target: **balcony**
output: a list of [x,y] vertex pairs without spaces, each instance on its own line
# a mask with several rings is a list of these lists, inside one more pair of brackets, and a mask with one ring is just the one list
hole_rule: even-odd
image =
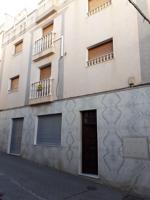
[[30,94],[29,103],[31,105],[37,104],[44,103],[52,101],[52,85],[53,79],[51,78],[43,80],[42,80],[31,84]]
[[42,2],[40,3],[38,8],[37,11],[36,23],[39,23],[50,16],[51,15],[55,13],[56,11],[57,13],[58,7],[58,1],[56,0],[42,0],[44,1],[40,1]]
[[92,59],[91,58],[88,62],[87,60],[87,65],[88,67],[91,66],[105,62],[113,59],[114,57],[114,56],[113,52],[106,54],[96,58]]
[[35,61],[35,62],[43,58],[53,54],[54,52],[55,54],[54,47],[54,43],[55,33],[51,32],[50,33],[41,38],[36,41],[35,41],[34,45],[33,54],[33,61]]

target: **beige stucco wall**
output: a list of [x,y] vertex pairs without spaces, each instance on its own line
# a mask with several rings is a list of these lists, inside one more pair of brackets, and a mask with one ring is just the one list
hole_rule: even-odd
[[[2,55],[3,53],[1,47],[0,49],[0,92],[1,90],[1,78],[2,76],[1,77],[2,73]],[[3,32],[1,32],[0,35],[0,47],[2,44],[2,40]],[[0,31],[1,31],[1,30],[0,29]]]
[[[77,96],[115,89],[119,88],[128,87],[128,77],[135,77],[136,84],[141,83],[140,68],[139,46],[137,14],[134,8],[124,0],[120,2],[119,0],[112,1],[112,5],[105,9],[89,17],[87,16],[88,2],[87,0],[80,1],[76,0],[67,5],[64,11],[65,15],[64,26],[64,54],[65,52],[64,62],[64,79],[64,98],[68,97]],[[87,59],[87,47],[88,47],[110,38],[113,38],[114,48],[114,53],[115,57],[114,60],[88,67],[86,63]],[[60,56],[59,52],[60,50],[60,43],[55,44],[55,55],[36,63],[32,63],[31,82],[35,82],[39,80],[39,66],[41,66],[48,62],[52,62],[52,75],[54,79],[54,89],[57,84],[58,64],[58,60]],[[60,35],[61,22],[62,12],[54,19],[54,32]],[[42,37],[42,31],[41,27],[53,19],[51,17],[45,21],[34,31],[34,39]],[[54,99],[56,98],[54,93]]]
[[[3,32],[1,32],[0,35],[0,47],[2,45],[2,40]],[[2,49],[0,48],[0,62],[2,59]],[[0,29],[0,31],[1,31],[1,30]]]
[[[82,94],[86,94],[109,90],[128,86],[128,77],[134,76],[137,84],[140,83],[140,65],[138,37],[137,20],[137,15],[133,8],[129,4],[126,0],[113,0],[112,5],[105,9],[89,17],[86,15],[87,11],[87,1],[85,0],[82,1],[78,0],[72,2],[66,13],[65,36],[65,52],[67,52],[67,56],[65,58],[64,87],[64,97],[77,96]],[[99,64],[89,67],[86,66],[87,54],[86,48],[90,46],[103,41],[110,38],[113,38],[114,44],[114,60],[104,63]],[[69,38],[69,43],[67,39],[67,38]]]
[[[23,106],[25,103],[25,99],[27,80],[27,73],[28,71],[30,46],[31,34],[30,32],[29,32],[24,35],[20,37],[19,37],[12,42],[8,44],[5,48],[4,60],[3,65],[2,83],[1,87],[0,100],[0,109],[10,108],[12,107]],[[18,75],[20,76],[19,81],[19,86],[18,91],[14,92],[10,92],[8,91],[9,83],[10,78],[14,77],[14,76]],[[18,54],[15,55],[14,52],[14,44],[21,39],[23,39],[23,51]]]
[[53,100],[57,99],[56,98],[56,90],[58,78],[58,64],[60,56],[60,42],[61,41],[56,39],[59,39],[61,35],[61,29],[62,17],[61,15],[57,15],[54,19],[54,17],[50,17],[38,25],[37,24],[33,32],[33,40],[32,44],[34,47],[34,42],[39,39],[43,37],[43,35],[42,28],[53,21],[53,32],[56,33],[55,36],[56,43],[55,41],[54,46],[54,54],[40,60],[36,62],[32,60],[31,65],[31,73],[30,84],[37,82],[40,80],[40,70],[39,68],[45,65],[50,64],[51,64],[51,78],[53,78]]
[[[59,73],[58,68],[64,69],[59,76],[63,76],[61,84],[63,85],[62,89],[64,98],[83,95],[105,91],[121,88],[128,87],[128,77],[135,77],[135,84],[141,84],[140,58],[138,24],[137,11],[125,0],[112,0],[112,5],[91,16],[87,17],[88,1],[86,0],[76,0],[71,2],[55,15],[51,16],[39,24],[34,24],[33,28],[19,38],[19,37],[14,40],[6,46],[3,67],[0,103],[0,109],[5,109],[25,105],[27,82],[33,83],[39,81],[39,67],[52,62],[53,91],[53,100],[57,99],[56,92],[58,85],[58,75]],[[56,34],[56,38],[60,37],[63,26],[64,28],[64,66],[59,66],[61,42],[59,39],[55,44],[55,54],[37,62],[33,62],[31,54],[30,47],[34,45],[34,41],[42,37],[42,27],[43,27],[54,19],[54,31]],[[87,48],[93,45],[101,42],[109,38],[113,38],[114,50],[114,59],[110,61],[88,67],[86,63],[87,59]],[[20,76],[19,88],[18,92],[8,93],[8,79],[19,74]],[[23,52],[18,55],[14,56],[14,43],[23,38],[24,40],[24,47]],[[31,69],[31,74],[27,71]],[[33,17],[32,21],[36,20]]]
[[[150,24],[145,20],[143,18],[139,13],[138,15],[138,24],[139,42],[140,56],[141,74],[142,83],[150,83],[150,69],[149,65],[150,61],[149,51],[150,47]],[[150,19],[150,1],[148,0],[140,0],[136,1],[138,6],[142,11],[146,17]]]

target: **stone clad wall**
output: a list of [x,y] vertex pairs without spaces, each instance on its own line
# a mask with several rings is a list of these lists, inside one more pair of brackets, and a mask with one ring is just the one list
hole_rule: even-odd
[[[65,171],[76,174],[81,173],[81,116],[80,111],[93,109],[97,109],[98,139],[99,167],[99,177],[102,182],[120,187],[126,190],[150,196],[150,125],[150,89],[149,85],[144,87],[92,96],[71,99],[69,100],[57,101],[48,105],[47,104],[33,107],[28,107],[0,112],[0,146],[1,150],[6,152],[8,147],[8,141],[10,140],[11,126],[11,118],[24,117],[24,122],[22,144],[22,150],[21,155],[26,158]],[[61,147],[49,147],[37,145],[36,147],[34,144],[34,140],[36,121],[38,115],[49,114],[53,114],[56,113],[62,113],[62,132]]]

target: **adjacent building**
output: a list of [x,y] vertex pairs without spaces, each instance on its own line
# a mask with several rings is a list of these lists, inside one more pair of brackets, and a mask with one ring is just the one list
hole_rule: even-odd
[[[110,184],[145,195],[149,195],[150,176],[148,172],[150,164],[150,134],[150,127],[149,123],[150,117],[149,103],[150,91],[149,85],[150,81],[150,58],[149,54],[150,44],[150,28],[148,23],[144,22],[142,18],[127,0],[42,0],[38,5],[37,9],[30,13],[25,10],[16,16],[12,26],[3,25],[0,29],[0,43],[1,47],[0,58],[0,149],[12,155],[20,155],[31,160],[48,165],[55,168],[75,174],[97,178],[102,182]],[[148,17],[150,16],[150,4],[148,0],[141,0],[136,2]]]

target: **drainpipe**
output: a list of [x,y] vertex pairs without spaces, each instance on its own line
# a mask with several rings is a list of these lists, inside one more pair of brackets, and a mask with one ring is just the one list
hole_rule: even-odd
[[60,41],[60,55],[58,63],[58,78],[56,86],[56,95],[57,99],[62,99],[63,97],[63,77],[64,71],[63,73],[64,67],[64,38],[63,33],[60,37],[53,41],[55,42]]
[[[0,104],[1,104],[2,92],[1,94],[2,90],[2,81],[3,77],[4,63],[6,50],[6,46],[4,44],[4,31],[2,32],[3,36],[2,34],[2,40],[1,47],[0,47],[2,51],[1,63],[0,70]],[[1,108],[1,105],[0,106]]]
[[62,34],[60,37],[53,41],[56,42],[60,40],[61,41],[60,54],[62,58],[64,55],[64,36]]
[[32,60],[33,45],[33,33],[31,30],[30,35],[31,33],[30,40],[29,54],[27,55],[29,55],[28,64],[27,77],[27,81],[25,95],[25,100],[24,104],[25,106],[29,104],[30,89],[31,72]]

